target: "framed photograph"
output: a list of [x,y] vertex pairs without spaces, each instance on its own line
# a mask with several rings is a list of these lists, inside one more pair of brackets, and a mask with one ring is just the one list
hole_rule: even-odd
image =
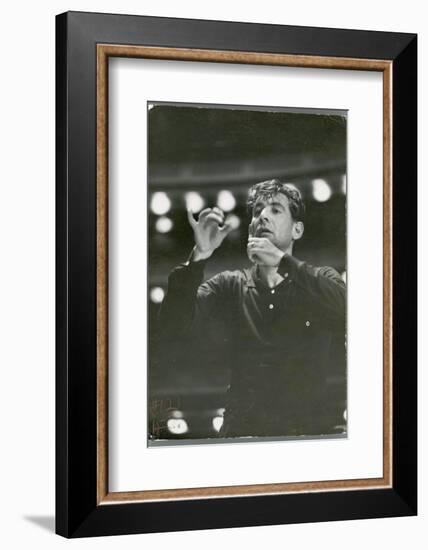
[[57,16],[57,150],[57,225],[56,518],[58,535],[75,537],[412,515],[417,514],[416,437],[416,82],[417,36],[409,34],[68,12]]

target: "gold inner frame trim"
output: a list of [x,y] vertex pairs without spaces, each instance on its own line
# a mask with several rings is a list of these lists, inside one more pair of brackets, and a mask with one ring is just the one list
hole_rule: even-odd
[[[97,301],[97,505],[106,505],[115,503],[208,498],[217,498],[290,493],[386,488],[392,486],[392,426],[393,414],[392,391],[392,80],[392,61],[370,60],[355,58],[346,58],[195,49],[97,44]],[[232,486],[120,492],[109,492],[108,487],[108,61],[109,57],[125,57],[155,59],[264,65],[351,70],[376,71],[383,73],[383,476],[378,478],[263,484]]]

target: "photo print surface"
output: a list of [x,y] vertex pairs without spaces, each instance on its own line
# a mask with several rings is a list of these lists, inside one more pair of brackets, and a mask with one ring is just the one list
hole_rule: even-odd
[[346,298],[346,201],[347,111],[338,110],[171,103],[148,102],[148,325],[149,329],[148,374],[148,446],[347,437]]

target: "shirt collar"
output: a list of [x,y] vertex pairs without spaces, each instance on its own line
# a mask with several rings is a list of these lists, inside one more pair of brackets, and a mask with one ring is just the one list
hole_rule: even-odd
[[256,288],[256,281],[255,283],[256,275],[256,268],[254,265],[253,267],[244,269],[244,274],[246,279],[246,283],[248,288]]
[[[257,272],[257,268],[255,265],[250,268],[243,269],[246,281],[247,288],[257,288],[257,283],[260,285],[259,288],[270,290],[268,287],[264,287],[261,283],[258,278]],[[282,287],[285,283],[285,279],[278,284],[275,288]],[[291,279],[288,279],[288,282],[291,282]]]

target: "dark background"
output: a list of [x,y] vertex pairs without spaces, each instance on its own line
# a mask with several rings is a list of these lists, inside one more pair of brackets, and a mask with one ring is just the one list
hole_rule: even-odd
[[[200,352],[197,343],[172,361],[158,361],[153,353],[157,330],[157,317],[162,298],[167,289],[168,273],[177,265],[186,260],[193,246],[193,235],[186,216],[187,193],[196,191],[206,207],[216,206],[220,191],[231,191],[236,204],[230,212],[237,227],[209,260],[205,274],[206,278],[226,269],[236,269],[250,265],[246,252],[248,217],[246,203],[248,188],[259,181],[275,178],[294,185],[300,190],[306,205],[305,233],[302,239],[296,243],[293,253],[299,258],[315,265],[330,265],[341,273],[346,272],[346,112],[337,112],[264,108],[153,103],[149,105],[148,117],[149,199],[149,263],[148,270],[150,351],[149,356],[149,433],[153,439],[179,439],[215,437],[217,432],[213,427],[213,418],[221,417],[229,376],[227,369]],[[331,392],[331,400],[325,407],[339,433],[343,430],[343,412],[346,408],[346,378],[342,361],[332,367],[328,382]],[[326,192],[325,197],[318,197],[317,191]]]

